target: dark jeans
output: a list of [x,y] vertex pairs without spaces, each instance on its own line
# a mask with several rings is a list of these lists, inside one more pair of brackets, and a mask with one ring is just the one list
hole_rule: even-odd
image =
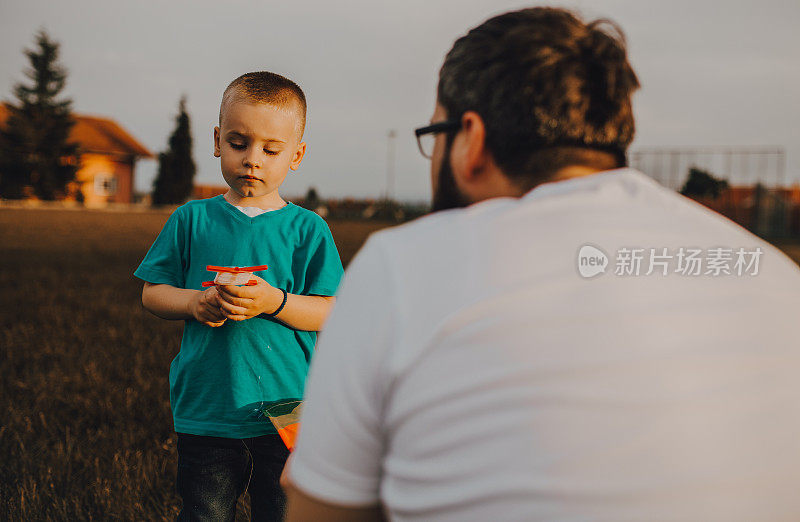
[[251,521],[281,521],[284,514],[285,498],[279,484],[280,475],[289,453],[281,439],[276,433],[253,438],[237,439],[192,435],[179,433],[177,447],[178,452],[177,491],[183,501],[183,507],[178,517],[178,521],[234,521],[237,499],[246,491],[250,491],[251,505]]

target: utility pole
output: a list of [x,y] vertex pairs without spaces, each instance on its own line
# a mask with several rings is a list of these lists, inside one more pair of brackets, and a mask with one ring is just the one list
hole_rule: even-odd
[[394,189],[395,167],[395,146],[396,132],[394,129],[390,129],[387,134],[387,180],[386,193],[385,197],[387,201],[392,199]]

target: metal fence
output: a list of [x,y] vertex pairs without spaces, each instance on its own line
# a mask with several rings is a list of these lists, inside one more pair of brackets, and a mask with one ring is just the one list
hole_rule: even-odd
[[784,149],[779,147],[747,148],[709,148],[677,149],[672,148],[639,150],[630,152],[629,161],[631,167],[638,169],[668,188],[679,191],[685,186],[691,168],[701,169],[717,179],[726,181],[729,186],[716,197],[693,197],[698,201],[763,237],[775,237],[800,236],[800,187],[788,187],[786,177],[786,157]]
[[689,169],[693,167],[705,170],[718,178],[726,180],[732,186],[753,186],[760,184],[769,188],[782,187],[786,186],[786,157],[784,149],[779,147],[759,148],[720,148],[672,149],[644,149],[631,152],[629,158],[631,166],[651,176],[663,185],[679,191],[687,179]]

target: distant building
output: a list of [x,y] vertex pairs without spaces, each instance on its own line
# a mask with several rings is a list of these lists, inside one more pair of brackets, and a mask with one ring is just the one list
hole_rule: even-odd
[[[133,203],[134,179],[134,171],[136,160],[144,158],[154,158],[153,154],[112,119],[81,115],[72,113],[76,122],[70,131],[69,141],[78,144],[78,151],[80,155],[80,167],[76,174],[76,181],[70,188],[67,199],[77,199],[79,191],[86,206],[97,207],[112,203]],[[0,103],[0,124],[4,126],[9,116],[9,111],[4,103]]]

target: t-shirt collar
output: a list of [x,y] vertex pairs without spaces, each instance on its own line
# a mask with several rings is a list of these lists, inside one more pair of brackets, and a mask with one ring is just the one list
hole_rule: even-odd
[[522,199],[527,200],[531,200],[574,192],[587,191],[593,190],[602,185],[608,184],[610,182],[629,182],[637,184],[647,183],[656,183],[642,173],[634,169],[626,167],[604,171],[588,175],[555,182],[550,182],[544,183],[535,187],[524,195]]

